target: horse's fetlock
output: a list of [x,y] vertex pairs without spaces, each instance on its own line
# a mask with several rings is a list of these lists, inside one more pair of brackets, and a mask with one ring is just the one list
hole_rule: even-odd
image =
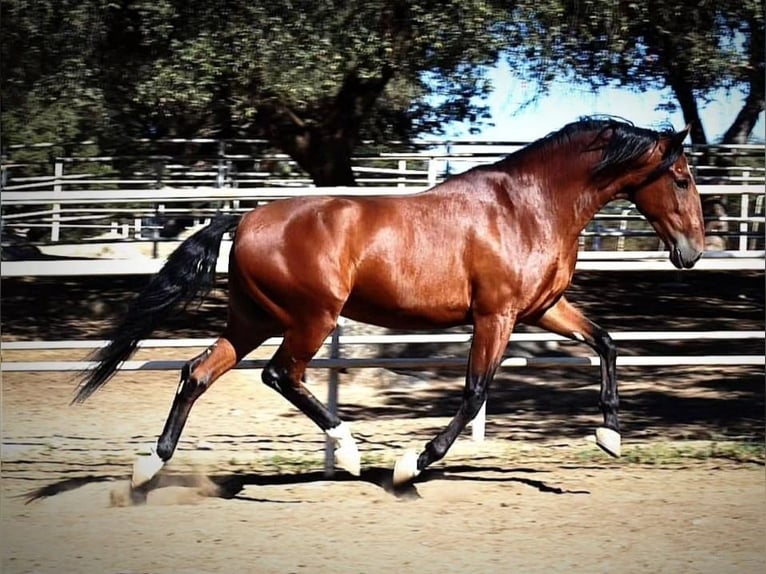
[[418,458],[418,469],[422,470],[430,464],[443,458],[450,447],[450,443],[442,436],[437,436],[426,445],[425,449]]
[[175,449],[175,445],[169,440],[159,440],[157,444],[156,453],[163,461],[167,462],[171,458],[173,454]]
[[281,392],[281,386],[280,382],[282,378],[282,373],[280,373],[279,369],[272,365],[267,365],[262,371],[261,376],[262,382],[267,386],[277,391],[277,392]]
[[602,399],[601,398],[599,402],[601,409],[607,411],[611,412],[615,412],[619,410],[619,406],[620,404],[618,396],[610,396]]

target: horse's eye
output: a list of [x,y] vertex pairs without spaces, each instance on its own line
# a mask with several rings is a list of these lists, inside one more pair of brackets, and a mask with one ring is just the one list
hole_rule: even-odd
[[678,188],[683,190],[687,190],[689,186],[689,180],[687,179],[675,179],[675,184]]

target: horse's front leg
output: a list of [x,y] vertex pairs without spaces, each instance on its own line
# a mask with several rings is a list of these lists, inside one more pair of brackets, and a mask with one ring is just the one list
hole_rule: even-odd
[[501,360],[515,321],[515,313],[508,312],[501,314],[491,314],[475,316],[473,337],[462,400],[459,410],[445,429],[430,441],[419,455],[414,451],[408,451],[397,461],[394,471],[394,485],[400,485],[418,476],[427,466],[443,458],[453,443],[469,422],[475,418],[487,397],[490,383]]
[[616,372],[616,364],[617,350],[608,332],[587,318],[562,297],[557,303],[538,319],[537,325],[554,333],[586,343],[600,356],[601,383],[599,404],[604,418],[604,426],[596,429],[596,444],[611,456],[619,457],[621,453],[621,443],[619,417],[619,399]]

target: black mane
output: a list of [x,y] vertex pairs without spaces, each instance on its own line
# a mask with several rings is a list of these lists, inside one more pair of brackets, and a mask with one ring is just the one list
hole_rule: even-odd
[[[593,134],[590,142],[582,151],[603,151],[602,159],[593,167],[593,177],[601,179],[610,179],[626,169],[630,169],[641,157],[657,145],[662,138],[672,138],[676,133],[672,128],[656,131],[651,129],[636,127],[633,123],[621,118],[610,116],[586,116],[564,126],[527,146],[526,150],[537,150],[569,143],[575,136],[588,133]],[[667,170],[683,154],[683,144],[678,140],[666,150],[662,163],[651,174],[650,179]]]

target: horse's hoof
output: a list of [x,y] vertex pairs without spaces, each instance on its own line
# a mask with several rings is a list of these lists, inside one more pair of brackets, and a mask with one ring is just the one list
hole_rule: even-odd
[[334,428],[326,430],[326,435],[333,440],[335,447],[334,455],[336,465],[346,470],[355,476],[360,476],[360,457],[356,443],[350,431],[348,424],[342,422]]
[[335,458],[335,462],[337,466],[344,469],[354,476],[360,476],[361,470],[361,460],[355,441],[344,441],[341,447],[334,451]]
[[596,444],[606,452],[614,457],[621,457],[621,438],[619,433],[615,430],[604,427],[598,427],[595,432],[596,440]]
[[409,449],[398,459],[395,465],[393,475],[393,486],[399,486],[408,482],[415,478],[420,474],[420,470],[417,468],[418,454],[414,449]]
[[138,456],[134,463],[131,484],[132,488],[140,488],[150,481],[164,466],[164,462],[154,450],[147,456]]

